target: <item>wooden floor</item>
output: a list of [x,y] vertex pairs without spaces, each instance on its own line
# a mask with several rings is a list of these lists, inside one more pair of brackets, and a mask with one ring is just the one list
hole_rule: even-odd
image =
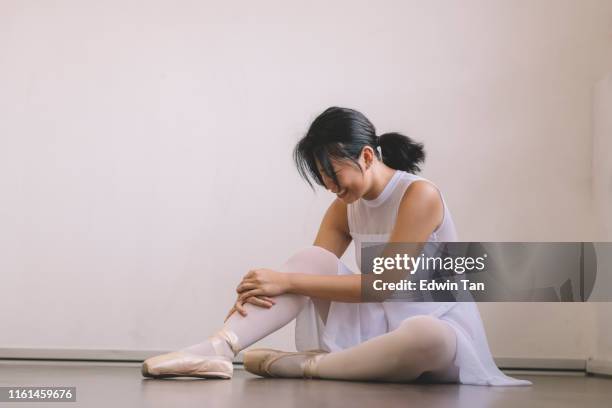
[[[197,407],[226,407],[265,408],[282,407],[300,408],[343,406],[354,408],[363,407],[467,407],[543,407],[612,407],[612,379],[605,377],[553,374],[523,375],[512,373],[514,377],[529,379],[535,383],[530,387],[493,387],[458,385],[435,385],[389,384],[321,380],[265,379],[254,376],[237,366],[232,380],[211,380],[189,379],[159,380],[142,378],[139,363],[107,363],[0,360],[0,386],[76,386],[77,402],[51,403],[51,407],[178,407],[182,408]],[[5,403],[0,406],[22,408],[48,406],[40,403]]]

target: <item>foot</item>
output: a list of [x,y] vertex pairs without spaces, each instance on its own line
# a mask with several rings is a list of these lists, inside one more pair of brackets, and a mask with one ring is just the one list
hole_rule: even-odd
[[209,337],[203,342],[184,348],[177,351],[200,356],[212,356],[210,355],[224,356],[231,360],[232,360],[240,350],[239,348],[237,335],[230,330],[225,328],[223,328],[213,335]]
[[141,371],[143,376],[153,378],[186,377],[231,379],[233,373],[233,364],[231,360],[224,356],[200,356],[193,354],[178,351],[151,357],[143,362]]
[[238,339],[235,333],[228,329],[224,328],[208,338],[205,342],[177,351],[149,358],[143,362],[141,370],[143,376],[155,378],[181,377],[218,378],[230,379],[233,374],[233,359],[239,350]]
[[301,352],[287,352],[271,349],[253,349],[245,352],[243,361],[245,370],[254,374],[264,377],[305,378],[319,378],[316,367],[319,361],[328,352],[323,350],[313,350]]

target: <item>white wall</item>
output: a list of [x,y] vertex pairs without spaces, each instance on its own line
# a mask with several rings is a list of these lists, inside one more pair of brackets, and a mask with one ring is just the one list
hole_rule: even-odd
[[[591,212],[592,86],[610,67],[611,1],[597,1],[369,1],[299,2],[105,1],[15,1],[0,4],[0,262],[3,284],[0,288],[1,347],[62,347],[132,349],[172,349],[199,341],[218,326],[233,300],[232,290],[250,267],[276,267],[293,251],[312,242],[321,217],[332,196],[321,191],[314,195],[299,179],[291,161],[291,149],[316,114],[331,104],[362,109],[380,131],[402,131],[425,143],[428,157],[423,175],[442,187],[464,241],[576,241],[593,239]],[[498,356],[584,356],[592,352],[594,315],[591,305],[480,304],[493,350]],[[289,327],[265,343],[292,347]],[[515,341],[508,341],[508,333],[522,333]]]

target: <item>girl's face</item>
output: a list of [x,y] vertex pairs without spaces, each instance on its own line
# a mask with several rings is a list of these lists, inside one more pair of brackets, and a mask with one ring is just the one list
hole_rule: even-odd
[[354,163],[349,160],[344,160],[332,159],[331,162],[338,181],[338,185],[336,185],[331,177],[324,172],[322,167],[317,160],[318,170],[325,184],[325,187],[333,193],[336,194],[339,199],[348,204],[357,200],[363,196],[367,190],[369,185],[370,172],[367,168],[366,163],[367,153],[365,148],[358,160],[363,170],[363,173],[356,168]]

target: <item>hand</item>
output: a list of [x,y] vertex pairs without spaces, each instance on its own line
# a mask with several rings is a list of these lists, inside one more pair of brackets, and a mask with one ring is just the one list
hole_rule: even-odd
[[289,278],[287,273],[274,271],[269,269],[262,268],[250,270],[243,278],[236,290],[239,295],[240,295],[238,299],[243,301],[252,296],[276,296],[288,292],[290,285]]
[[246,303],[250,303],[260,307],[270,308],[276,303],[274,299],[266,296],[252,296],[248,298],[243,302],[239,299],[237,299],[234,305],[225,318],[224,323],[236,310],[243,316],[247,316],[247,313],[243,306]]

